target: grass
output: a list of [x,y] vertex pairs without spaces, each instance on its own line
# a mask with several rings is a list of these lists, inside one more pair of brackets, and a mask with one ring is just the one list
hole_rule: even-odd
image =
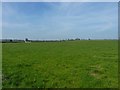
[[3,88],[9,87],[20,88],[24,87],[29,88],[29,87],[40,88],[117,88],[118,86],[118,41],[114,40],[93,40],[87,41],[82,40],[84,41],[76,41],[56,42],[50,42],[30,43],[3,43],[3,54],[2,52],[3,58],[2,64],[3,73],[2,78],[3,76]]

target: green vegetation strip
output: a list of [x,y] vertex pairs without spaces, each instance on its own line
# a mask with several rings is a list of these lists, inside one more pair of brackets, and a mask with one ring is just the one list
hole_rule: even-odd
[[84,41],[75,41],[55,42],[49,42],[29,43],[3,43],[3,48],[2,52],[3,58],[2,65],[3,63],[3,72],[2,76],[3,80],[3,88],[9,87],[20,88],[27,88],[31,87],[36,88],[117,88],[118,86],[118,41],[114,40],[93,40],[87,41],[82,40]]

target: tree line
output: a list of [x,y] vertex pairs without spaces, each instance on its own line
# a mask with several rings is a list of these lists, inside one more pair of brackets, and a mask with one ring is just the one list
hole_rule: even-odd
[[[91,38],[86,39],[82,39],[78,38],[74,39],[70,39],[56,40],[31,40],[27,38],[23,39],[25,40],[15,39],[1,39],[0,42],[5,43],[18,43],[22,42],[20,43],[27,42],[58,42],[71,41],[84,40],[99,40],[97,39],[89,39]],[[101,40],[117,40],[115,39],[98,39]]]

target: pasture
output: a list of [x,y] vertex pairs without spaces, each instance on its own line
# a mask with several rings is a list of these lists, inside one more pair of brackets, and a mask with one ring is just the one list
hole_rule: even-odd
[[80,41],[75,41],[55,42],[50,42],[18,43],[3,43],[2,46],[2,58],[3,56],[2,63],[2,68],[3,88],[11,87],[18,88],[48,88],[117,88],[118,86],[118,41],[116,40],[82,40]]

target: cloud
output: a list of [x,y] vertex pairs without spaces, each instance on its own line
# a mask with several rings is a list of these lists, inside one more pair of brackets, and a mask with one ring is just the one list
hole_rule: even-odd
[[2,27],[5,28],[22,28],[29,27],[31,25],[28,23],[6,23],[8,22],[4,23],[6,22],[2,23]]
[[[74,38],[78,37],[83,38],[94,37],[90,35],[93,34],[95,39],[100,33],[99,37],[106,38],[106,35],[112,34],[110,33],[103,34],[106,32],[114,32],[112,33],[115,35],[111,35],[111,38],[115,38],[116,34],[114,31],[116,32],[117,31],[116,26],[117,28],[117,6],[114,5],[116,4],[108,3],[109,4],[101,3],[96,5],[95,3],[54,3],[50,2],[52,3],[44,3],[43,6],[41,4],[36,7],[35,6],[35,10],[32,10],[33,7],[28,3],[24,6],[23,4],[17,4],[19,5],[17,7],[11,6],[11,3],[7,4],[7,6],[3,7],[4,12],[3,25],[3,37],[5,38],[9,37],[20,38],[24,38],[28,37],[34,39],[55,39]],[[29,9],[24,8],[26,9],[21,8],[21,7],[26,7],[30,9],[28,10],[31,10],[31,13],[25,12]],[[40,8],[44,8],[47,7],[47,9],[42,9]],[[43,12],[42,10],[44,10],[44,14]],[[39,8],[37,7],[40,6]]]

